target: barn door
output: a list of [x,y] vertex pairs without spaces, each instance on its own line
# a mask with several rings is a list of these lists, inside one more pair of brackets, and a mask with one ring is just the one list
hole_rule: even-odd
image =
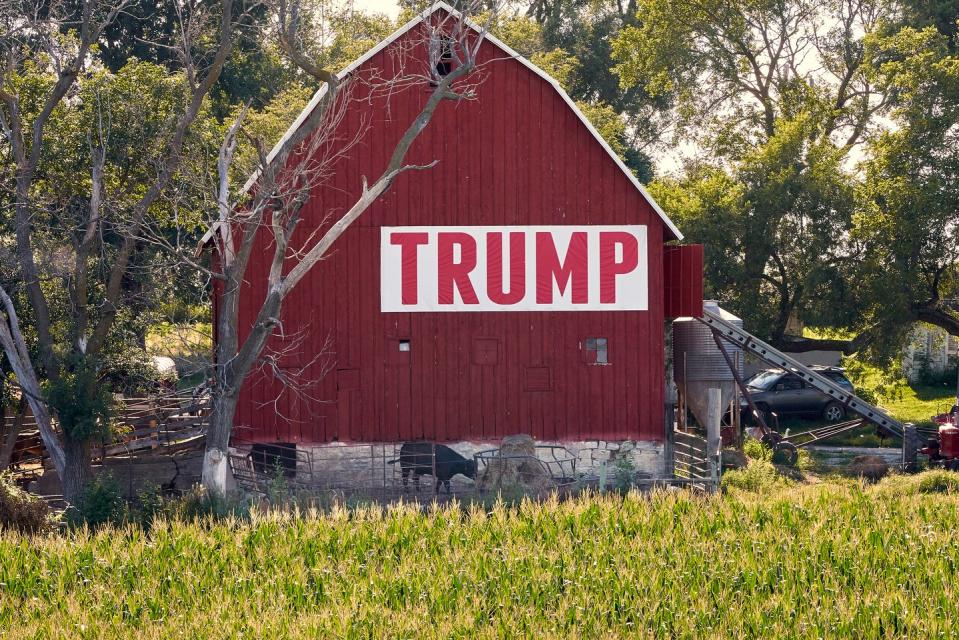
[[412,406],[413,364],[416,346],[408,331],[393,328],[387,332],[386,342],[387,356],[385,360],[385,413],[381,425],[384,430],[376,439],[382,441],[409,440],[414,439]]
[[342,368],[337,370],[336,382],[337,386],[337,428],[333,439],[340,440],[350,440],[356,438],[356,424],[360,415],[360,373],[358,369],[352,368]]

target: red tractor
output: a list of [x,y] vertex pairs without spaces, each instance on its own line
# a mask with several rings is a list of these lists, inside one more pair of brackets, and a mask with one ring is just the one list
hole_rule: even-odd
[[959,471],[959,405],[954,405],[950,411],[933,417],[933,422],[939,427],[937,436],[928,438],[926,447],[920,449],[920,453],[927,455],[931,463],[940,464],[946,469]]

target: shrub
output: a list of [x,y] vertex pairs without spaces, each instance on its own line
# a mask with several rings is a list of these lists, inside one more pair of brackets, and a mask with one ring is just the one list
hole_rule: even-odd
[[743,444],[743,452],[749,460],[771,461],[772,457],[772,451],[761,442],[759,440],[752,438],[746,438]]
[[172,503],[163,496],[159,486],[154,483],[146,483],[136,498],[136,508],[132,515],[135,522],[139,523],[143,528],[150,528],[157,519],[169,515],[172,509]]
[[917,476],[917,484],[916,486],[918,493],[928,494],[933,493],[959,493],[959,474],[941,470],[934,470],[923,473]]
[[612,486],[613,490],[626,494],[633,487],[636,474],[636,467],[632,457],[624,457],[616,460],[612,466]]
[[55,520],[49,507],[44,500],[25,491],[16,485],[8,474],[0,474],[0,529],[10,529],[29,534],[46,532],[54,527]]
[[88,485],[80,502],[75,509],[69,511],[71,524],[77,525],[84,523],[96,528],[105,524],[119,524],[123,522],[126,516],[126,505],[117,482],[109,473],[96,476]]
[[248,518],[251,511],[251,504],[239,494],[223,494],[207,491],[202,485],[197,485],[172,505],[172,515],[188,522],[210,518],[220,518],[231,517]]
[[764,492],[788,485],[789,481],[781,476],[771,462],[767,460],[760,460],[752,459],[746,468],[726,472],[722,477],[722,488],[727,489],[738,489],[744,491],[756,493]]

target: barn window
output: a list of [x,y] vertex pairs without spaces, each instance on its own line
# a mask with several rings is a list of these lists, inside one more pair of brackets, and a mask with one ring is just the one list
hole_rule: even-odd
[[408,339],[401,339],[398,344],[399,346],[398,348],[400,352],[407,352],[411,351],[411,341]]
[[[433,70],[436,78],[441,78],[450,74],[453,69],[454,57],[453,50],[454,44],[453,39],[447,36],[435,36],[431,38],[430,47],[430,56],[432,60],[437,60]],[[431,86],[435,86],[438,84],[436,80],[430,82]]]
[[608,343],[607,338],[586,338],[582,346],[587,364],[609,364],[608,355]]

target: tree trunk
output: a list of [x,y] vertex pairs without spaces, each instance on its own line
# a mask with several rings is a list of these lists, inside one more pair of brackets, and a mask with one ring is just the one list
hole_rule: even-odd
[[229,481],[230,471],[228,461],[229,442],[238,401],[238,390],[219,385],[213,389],[213,404],[207,436],[206,452],[204,456],[202,474],[202,483],[209,491],[221,494],[226,493],[229,487]]
[[90,460],[91,446],[89,441],[77,441],[65,436],[64,441],[64,469],[61,476],[64,498],[67,503],[75,506],[80,504],[84,496],[85,490],[92,477],[92,472]]

